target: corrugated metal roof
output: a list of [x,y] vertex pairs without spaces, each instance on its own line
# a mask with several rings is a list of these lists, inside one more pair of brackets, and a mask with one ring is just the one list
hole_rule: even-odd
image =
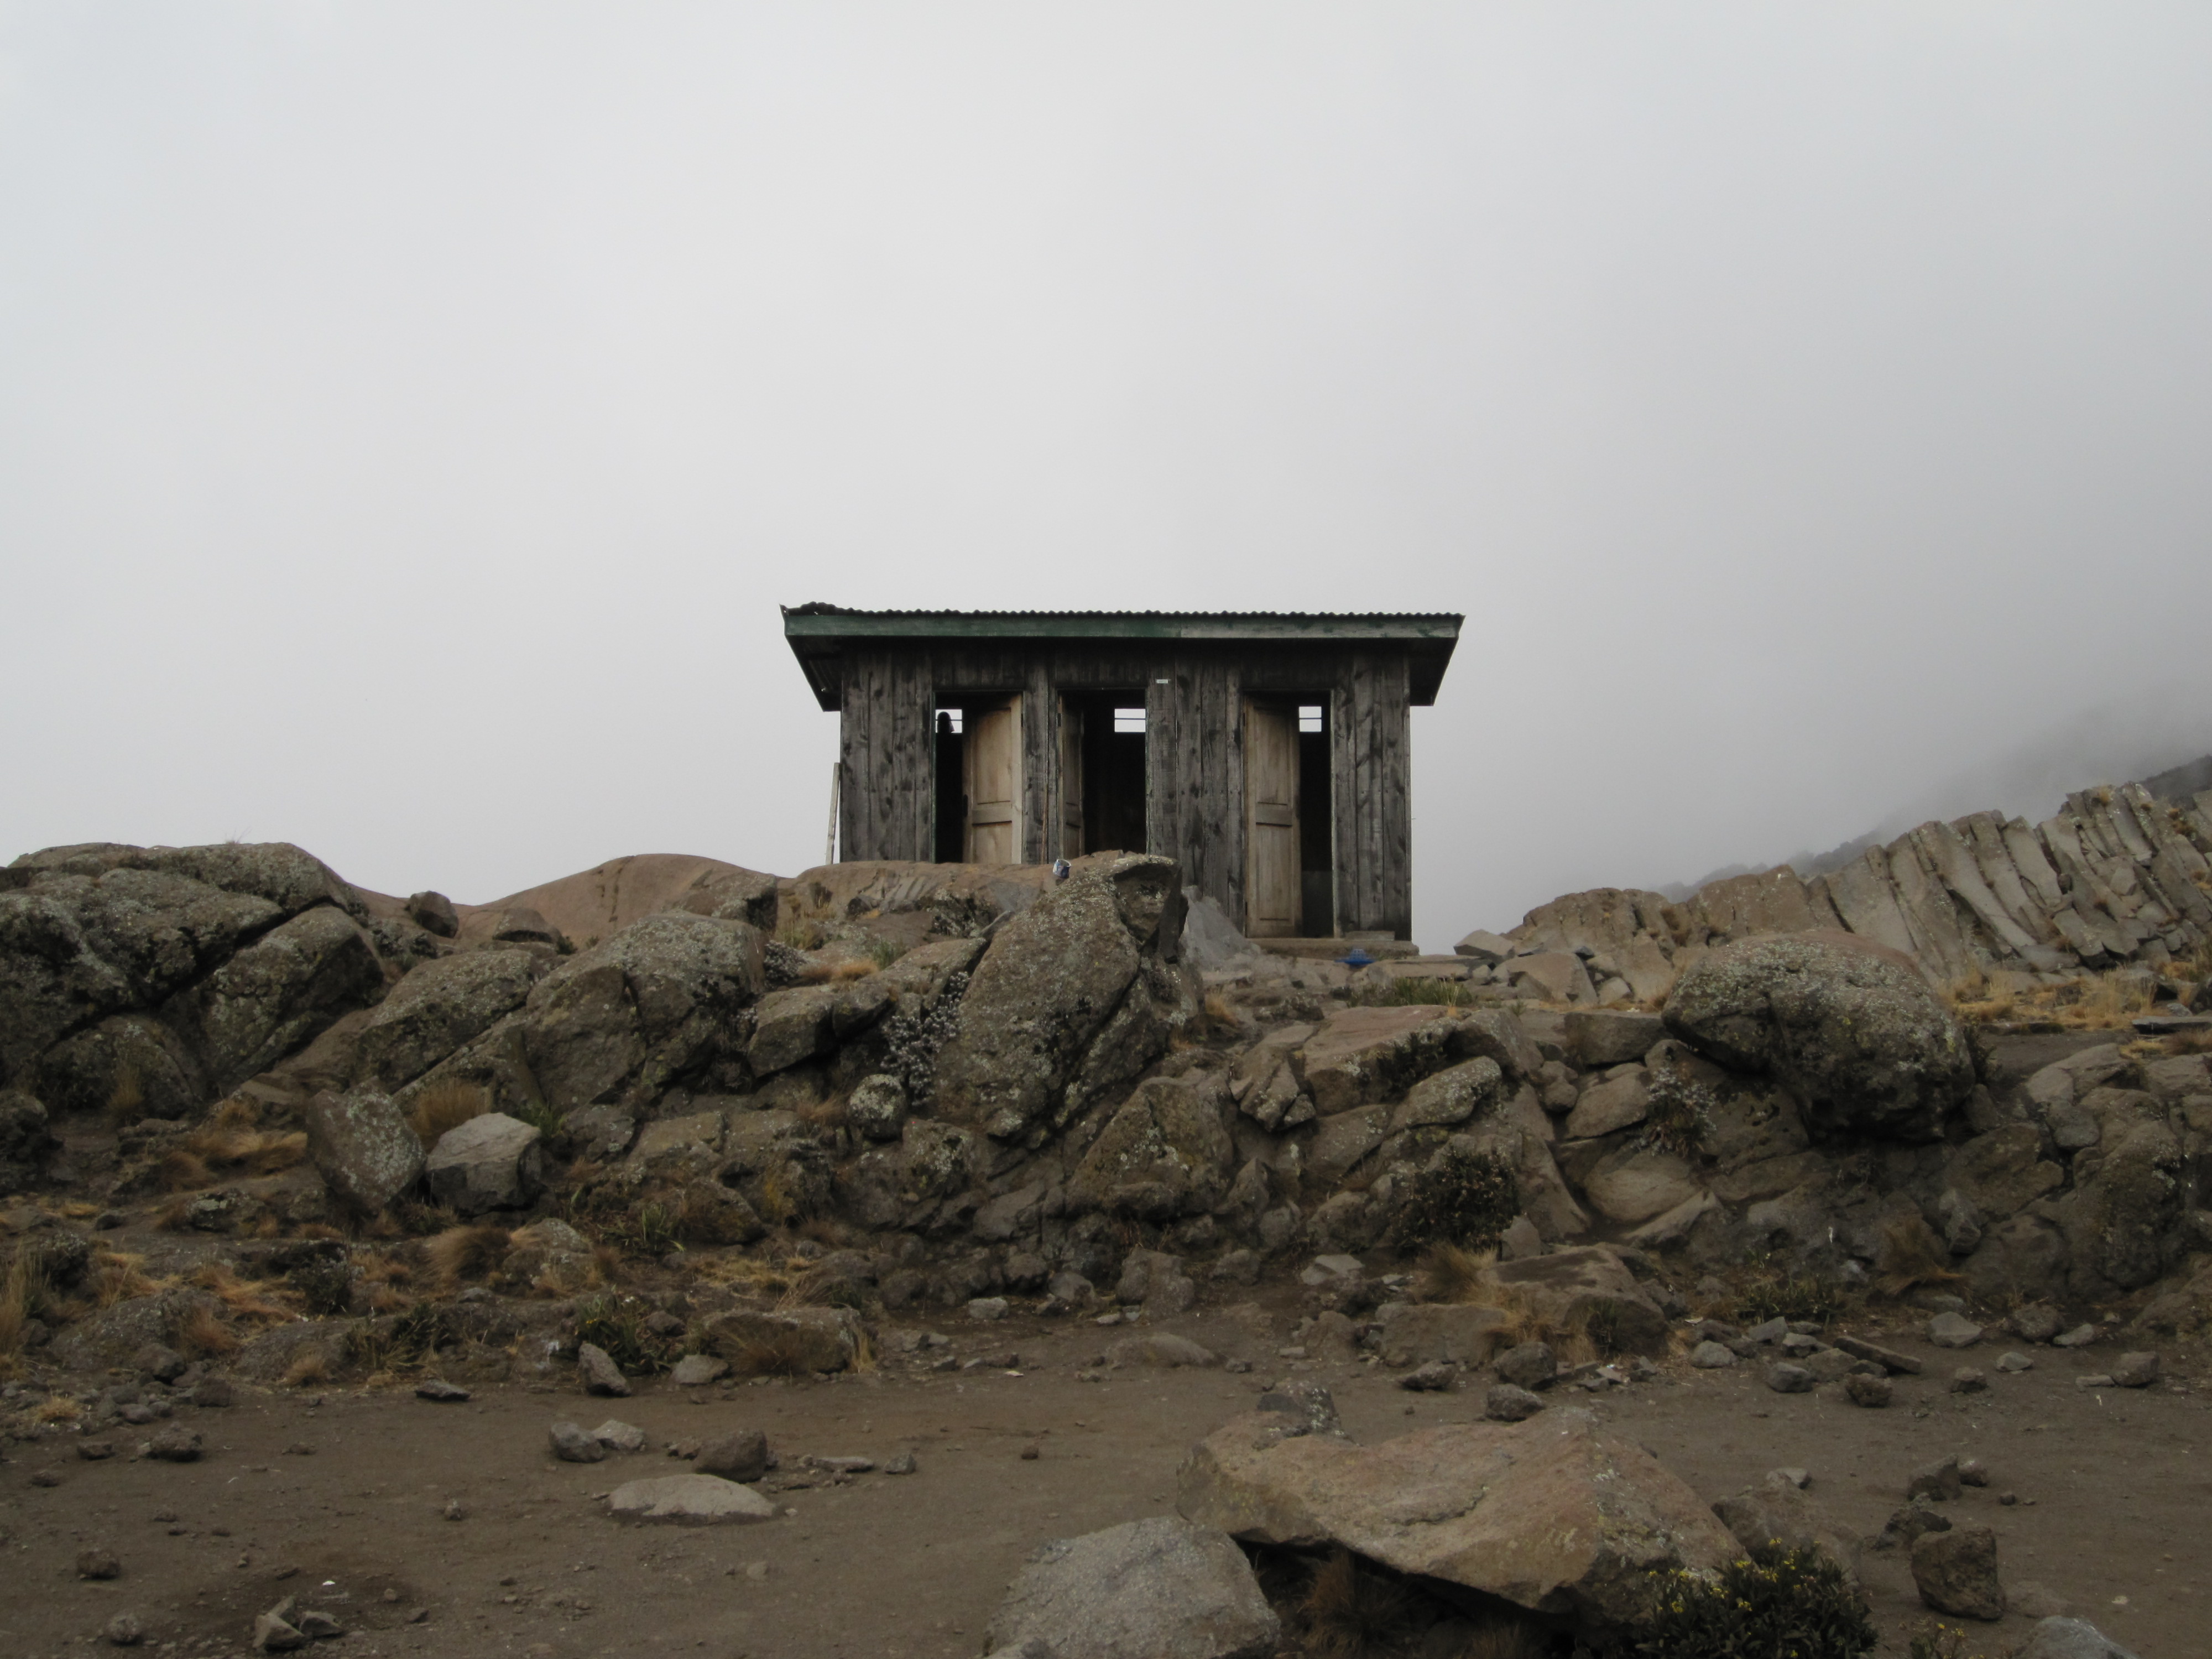
[[857,609],[819,602],[782,607],[784,617],[827,617],[924,619],[968,619],[974,618],[1036,620],[1149,618],[1327,621],[1332,620],[1464,622],[1461,613],[1228,611],[1110,611]]
[[824,709],[837,707],[842,673],[836,662],[845,648],[878,641],[1000,641],[1060,642],[1116,641],[1259,647],[1395,646],[1407,651],[1413,672],[1413,701],[1424,705],[1432,701],[1465,618],[1458,613],[1348,613],[1258,611],[857,610],[820,602],[782,608],[786,636]]

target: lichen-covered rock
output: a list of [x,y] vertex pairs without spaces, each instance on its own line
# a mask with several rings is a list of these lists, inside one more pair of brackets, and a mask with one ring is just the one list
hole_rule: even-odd
[[1230,1179],[1234,1149],[1215,1093],[1200,1083],[1157,1078],[1141,1085],[1109,1122],[1066,1184],[1067,1203],[1073,1211],[1100,1209],[1153,1220],[1206,1211],[1220,1197]]
[[386,989],[382,969],[368,936],[349,915],[331,906],[316,906],[287,921],[232,956],[221,967],[164,1005],[163,1018],[196,1053],[213,1090],[225,1092],[297,1049],[345,1013],[376,1004]]
[[485,1113],[461,1122],[439,1137],[422,1168],[432,1196],[465,1217],[492,1210],[526,1207],[543,1188],[544,1157],[539,1129],[502,1114]]
[[1663,1016],[1668,1029],[1696,1049],[1734,1070],[1771,1074],[1797,1097],[1806,1127],[1818,1135],[1861,1134],[1922,1142],[1940,1138],[1946,1120],[1974,1085],[1972,1060],[1963,1031],[1908,956],[1838,932],[1814,932],[1741,941],[1714,951],[1689,967],[1674,986]]
[[[936,1057],[935,1109],[939,1115],[1005,1140],[1058,1127],[1074,1109],[1066,1097],[1146,963],[1172,951],[1182,905],[1172,860],[1133,855],[1081,869],[1001,924],[963,996],[958,1028]],[[1140,1069],[1165,1048],[1170,1034],[1160,1020],[1148,1017],[1125,1022],[1131,1029],[1115,1032],[1103,1059],[1115,1070]],[[1094,1096],[1102,1085],[1095,1076],[1085,1093]]]
[[2103,1299],[2105,1284],[2130,1291],[2150,1284],[2172,1266],[2187,1244],[2182,1232],[2185,1205],[2182,1147],[2173,1131],[2156,1117],[2147,1115],[2125,1120],[2108,1116],[2096,1152],[2076,1154],[2074,1189],[2054,1201],[2059,1225],[2066,1239],[2076,1296],[2085,1300]]
[[1303,1550],[1340,1547],[1392,1568],[1502,1598],[1540,1614],[1606,1629],[1633,1625],[1647,1603],[1649,1571],[1718,1567],[1736,1555],[1736,1542],[1692,1490],[1635,1443],[1605,1431],[1588,1412],[1559,1409],[1518,1425],[1464,1423],[1416,1431],[1369,1448],[1324,1435],[1280,1436],[1272,1418],[1259,1414],[1235,1419],[1197,1444],[1178,1473],[1178,1510],[1187,1517],[1249,1541]]
[[372,1091],[352,1091],[341,1097],[324,1092],[314,1097],[303,1111],[310,1158],[332,1193],[360,1212],[374,1214],[413,1184],[422,1173],[426,1157],[421,1142],[391,1097]]
[[390,1091],[410,1080],[525,1003],[537,975],[537,959],[526,951],[479,949],[428,962],[410,972],[369,1017],[360,1035],[356,1049],[362,1081]]
[[521,1018],[522,1048],[529,1072],[550,1107],[562,1112],[603,1101],[656,1098],[678,1076],[742,1046],[744,1015],[763,988],[761,935],[747,923],[680,914],[657,914],[644,917],[599,945],[562,963],[532,988]]
[[59,1042],[42,1056],[36,1068],[35,1092],[58,1114],[105,1114],[125,1123],[142,1117],[179,1118],[193,1115],[210,1093],[198,1062],[172,1028],[149,1013],[114,1014]]
[[1027,1652],[1031,1643],[1059,1659],[1263,1659],[1275,1651],[1280,1626],[1242,1551],[1221,1531],[1168,1516],[1127,1522],[1080,1537],[1053,1540],[1035,1552],[1017,1576],[990,1624],[986,1645],[992,1650]]
[[46,1157],[61,1145],[50,1131],[46,1109],[40,1100],[20,1090],[0,1090],[0,1197],[27,1190],[37,1182]]
[[897,1076],[878,1073],[863,1079],[854,1088],[847,1105],[848,1121],[856,1133],[872,1141],[897,1140],[908,1118],[908,1103],[905,1088]]
[[1399,1097],[1417,1081],[1450,1063],[1461,1024],[1443,1006],[1419,1006],[1355,1007],[1331,1015],[1299,1050],[1298,1063],[1304,1086],[1319,1113],[1328,1115]]

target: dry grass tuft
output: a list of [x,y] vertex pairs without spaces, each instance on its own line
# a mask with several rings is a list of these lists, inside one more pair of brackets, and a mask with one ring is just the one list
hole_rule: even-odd
[[1878,1250],[1874,1283],[1878,1291],[1893,1297],[1901,1297],[1919,1285],[1957,1282],[1962,1276],[1950,1268],[1948,1250],[1921,1217],[1916,1214],[1900,1217],[1885,1227]]
[[872,959],[849,958],[832,963],[812,963],[799,972],[796,979],[799,983],[811,985],[848,982],[872,975],[878,971],[878,963]]
[[153,1293],[159,1285],[141,1270],[143,1256],[101,1249],[94,1253],[84,1287],[96,1308],[105,1310],[129,1299]]
[[1599,1348],[1587,1322],[1559,1318],[1548,1299],[1530,1286],[1501,1282],[1495,1274],[1495,1249],[1473,1250],[1457,1245],[1439,1243],[1424,1251],[1415,1267],[1416,1295],[1428,1301],[1472,1304],[1496,1309],[1506,1316],[1495,1338],[1500,1349],[1540,1340],[1551,1346],[1562,1366],[1582,1364],[1599,1357]]
[[1939,993],[1941,1000],[1960,1018],[1974,1022],[1986,1022],[2014,1018],[2020,1006],[2020,988],[2013,975],[2001,972],[1994,975],[1979,967],[1954,980]]
[[298,1352],[281,1379],[282,1386],[298,1388],[326,1382],[331,1375],[331,1364],[327,1355],[321,1347],[307,1346]]
[[797,1108],[794,1115],[799,1121],[817,1129],[834,1129],[844,1127],[849,1120],[848,1098],[843,1096],[836,1096],[826,1100],[811,1103]]
[[1299,1608],[1308,1630],[1304,1651],[1316,1659],[1361,1659],[1396,1651],[1416,1631],[1414,1598],[1401,1583],[1367,1569],[1350,1553],[1339,1548],[1316,1566]]
[[20,1246],[3,1277],[0,1277],[0,1358],[12,1363],[21,1350],[33,1320],[38,1318],[52,1297],[44,1276],[27,1249]]
[[234,1352],[241,1346],[239,1339],[210,1309],[197,1305],[187,1314],[175,1335],[179,1349],[194,1358],[214,1358]]
[[407,1114],[407,1121],[427,1152],[447,1130],[492,1109],[489,1091],[480,1085],[447,1082],[427,1088],[416,1096]]
[[125,1065],[117,1074],[106,1103],[106,1115],[111,1124],[118,1127],[138,1121],[145,1099],[140,1073],[135,1066]]
[[1443,1303],[1473,1303],[1499,1288],[1492,1273],[1497,1258],[1495,1249],[1473,1250],[1456,1244],[1444,1243],[1431,1246],[1418,1260],[1415,1271],[1415,1290],[1420,1299]]
[[441,1286],[449,1288],[465,1279],[482,1278],[499,1267],[507,1253],[512,1236],[507,1229],[488,1224],[451,1227],[428,1240],[422,1248],[429,1273]]
[[258,1126],[259,1109],[250,1099],[234,1097],[222,1103],[205,1122],[165,1152],[156,1171],[160,1189],[173,1193],[202,1189],[233,1176],[270,1176],[300,1164],[307,1154],[307,1136],[301,1132],[264,1129]]
[[82,1414],[82,1407],[76,1398],[65,1395],[49,1395],[32,1413],[35,1419],[41,1423],[52,1424],[75,1421]]
[[[193,1272],[189,1282],[216,1295],[231,1317],[284,1322],[296,1317],[299,1311],[289,1292],[271,1281],[240,1279],[227,1265],[210,1262]],[[285,1301],[272,1299],[282,1295]]]
[[724,1354],[738,1376],[811,1376],[813,1367],[808,1363],[815,1352],[815,1334],[800,1328],[779,1328],[730,1345]]

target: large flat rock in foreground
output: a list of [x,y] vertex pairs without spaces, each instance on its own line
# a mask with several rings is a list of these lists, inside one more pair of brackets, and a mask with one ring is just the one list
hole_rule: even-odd
[[693,1524],[753,1522],[771,1519],[778,1513],[775,1504],[752,1488],[712,1474],[688,1474],[629,1481],[616,1488],[608,1497],[609,1513],[617,1517]]
[[1283,1437],[1281,1418],[1260,1413],[1237,1419],[1196,1445],[1178,1474],[1178,1508],[1185,1517],[1250,1541],[1307,1549],[1337,1545],[1394,1569],[1447,1581],[1586,1626],[1620,1626],[1638,1619],[1651,1570],[1717,1567],[1741,1553],[1733,1537],[1689,1487],[1637,1445],[1603,1431],[1588,1412],[1553,1409],[1519,1425],[1461,1424],[1422,1430],[1367,1448],[1328,1434]]

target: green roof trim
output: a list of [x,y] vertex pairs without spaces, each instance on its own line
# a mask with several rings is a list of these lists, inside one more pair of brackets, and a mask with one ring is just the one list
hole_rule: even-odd
[[785,631],[788,638],[1006,639],[1057,640],[1085,638],[1212,641],[1456,641],[1464,617],[1451,613],[1363,614],[1053,611],[862,611],[822,605],[784,608]]
[[1374,645],[1404,648],[1412,671],[1412,700],[1417,707],[1432,703],[1465,619],[1458,613],[1304,613],[1279,612],[862,611],[817,603],[782,608],[787,639],[823,709],[836,710],[842,694],[842,672],[836,660],[848,648],[883,645],[971,641],[1059,643],[1085,641],[1121,641],[1285,647]]

